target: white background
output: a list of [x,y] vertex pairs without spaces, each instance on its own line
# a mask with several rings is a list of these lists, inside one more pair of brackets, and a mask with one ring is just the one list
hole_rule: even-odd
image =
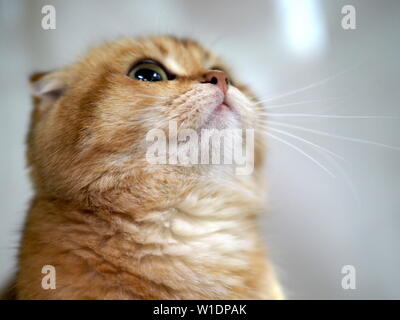
[[[24,160],[24,141],[28,125],[30,102],[27,78],[32,72],[55,69],[71,62],[93,45],[122,36],[169,33],[196,38],[224,57],[241,80],[249,84],[261,97],[269,98],[316,83],[320,84],[265,104],[271,112],[304,113],[340,115],[384,115],[399,116],[400,2],[395,0],[331,1],[297,0],[289,1],[152,1],[22,1],[0,0],[0,151],[0,284],[15,270],[15,256],[21,227],[31,193]],[[279,136],[295,144],[330,168],[337,177],[333,179],[311,161],[291,147],[270,139],[268,165],[269,205],[262,219],[265,238],[289,298],[380,298],[400,298],[400,235],[399,230],[400,152],[381,147],[336,139],[311,133],[280,127],[344,156],[340,170],[308,145],[289,137]],[[400,119],[337,119],[284,117],[272,119],[345,136],[371,140],[400,147]],[[57,30],[47,31],[41,29],[41,6],[53,3],[57,13]],[[354,265],[357,271],[357,290],[343,290],[341,286],[341,267],[348,264]],[[343,30],[341,8],[348,3],[356,7],[357,30]],[[275,110],[271,105],[298,103]],[[299,103],[311,100],[319,102]]]

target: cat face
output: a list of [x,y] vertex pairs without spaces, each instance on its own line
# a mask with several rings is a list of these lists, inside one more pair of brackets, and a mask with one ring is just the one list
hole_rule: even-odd
[[[259,108],[250,102],[252,96],[246,88],[234,81],[221,60],[191,40],[181,40],[171,37],[151,37],[138,39],[127,39],[102,46],[91,51],[81,60],[61,70],[32,78],[35,106],[28,142],[28,157],[35,185],[39,191],[58,196],[62,195],[71,198],[90,194],[91,190],[102,193],[112,190],[123,189],[144,173],[154,170],[146,160],[146,134],[151,130],[157,128],[165,130],[173,120],[179,129],[189,128],[198,131],[204,128],[255,128]],[[261,160],[262,143],[256,143],[256,164]]]

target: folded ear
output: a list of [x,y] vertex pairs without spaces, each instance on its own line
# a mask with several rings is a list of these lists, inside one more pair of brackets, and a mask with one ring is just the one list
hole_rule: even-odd
[[36,73],[30,76],[31,92],[34,98],[35,105],[42,109],[48,107],[52,105],[64,94],[66,87],[66,83],[60,72],[55,71],[55,72],[40,73]]

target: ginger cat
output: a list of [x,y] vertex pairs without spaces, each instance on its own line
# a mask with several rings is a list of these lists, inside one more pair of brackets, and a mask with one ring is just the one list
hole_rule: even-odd
[[[233,80],[222,61],[193,40],[164,36],[118,40],[92,50],[77,62],[61,70],[32,76],[34,107],[28,141],[28,161],[35,192],[27,218],[20,249],[15,294],[17,299],[282,299],[283,295],[260,239],[257,218],[262,209],[265,190],[262,174],[265,149],[265,137],[257,127],[257,119],[262,117],[260,105],[250,102],[254,97],[247,88]],[[168,122],[174,120],[181,127],[198,129],[206,123],[209,128],[255,128],[254,172],[248,175],[237,175],[216,165],[188,166],[150,164],[146,159],[146,133],[153,128],[168,129]],[[46,265],[54,266],[56,273],[56,289],[42,289],[42,268]]]

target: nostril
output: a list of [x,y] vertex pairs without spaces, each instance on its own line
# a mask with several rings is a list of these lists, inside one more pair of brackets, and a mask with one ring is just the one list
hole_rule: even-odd
[[224,72],[220,71],[216,71],[214,70],[208,72],[202,76],[201,81],[203,83],[207,83],[218,86],[221,89],[224,94],[226,94],[229,84],[229,80]]

